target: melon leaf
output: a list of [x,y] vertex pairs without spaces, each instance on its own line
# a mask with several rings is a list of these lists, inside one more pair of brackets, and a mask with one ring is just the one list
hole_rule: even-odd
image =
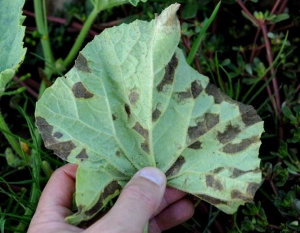
[[25,18],[22,14],[22,8],[24,4],[25,0],[19,0],[17,1],[0,1],[0,64],[0,97],[3,95],[6,85],[11,79],[15,73],[21,62],[24,58],[26,50],[23,46],[23,40],[25,32],[25,28],[22,24]]
[[106,30],[86,46],[80,53],[73,68],[63,77],[58,78],[52,86],[46,90],[36,107],[36,124],[40,131],[46,147],[53,150],[60,158],[79,165],[76,180],[76,203],[79,211],[66,219],[69,223],[79,224],[92,218],[113,198],[117,195],[138,169],[148,166],[156,166],[167,174],[168,185],[195,195],[214,205],[223,211],[230,214],[234,213],[240,205],[251,201],[261,182],[258,153],[263,124],[253,107],[234,101],[208,82],[208,78],[200,74],[188,65],[182,51],[177,47],[180,39],[180,25],[176,15],[179,5],[174,3],[153,20],[149,22],[137,20],[130,24],[126,24]]

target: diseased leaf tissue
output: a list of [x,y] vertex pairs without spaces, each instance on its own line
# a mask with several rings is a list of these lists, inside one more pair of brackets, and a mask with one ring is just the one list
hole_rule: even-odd
[[195,195],[214,205],[229,214],[234,213],[240,205],[251,201],[261,182],[261,173],[259,166],[258,152],[260,144],[260,136],[263,131],[263,123],[252,107],[232,100],[213,85],[208,83],[208,78],[200,74],[187,65],[182,51],[177,47],[180,39],[180,26],[176,14],[179,4],[173,4],[150,22],[136,21],[106,30],[98,36],[81,51],[73,68],[64,77],[58,78],[37,103],[36,114],[36,124],[40,131],[46,147],[53,150],[55,154],[71,163],[79,164],[76,182],[76,203],[79,211],[66,219],[69,223],[78,224],[93,217],[113,198],[119,194],[121,189],[136,171],[146,166],[156,166],[166,173],[168,180],[168,185]]

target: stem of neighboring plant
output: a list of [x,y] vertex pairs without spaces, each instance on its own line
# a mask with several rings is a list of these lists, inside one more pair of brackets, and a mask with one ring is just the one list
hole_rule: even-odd
[[[274,109],[278,119],[279,125],[279,129],[278,127],[279,133],[278,131],[280,141],[283,140],[284,135],[283,128],[281,120],[281,114],[280,116],[281,110],[281,103],[278,85],[277,80],[276,76],[275,78],[275,72],[274,67],[271,67],[270,71],[272,76],[274,76],[272,79],[272,83],[275,97],[275,106],[273,106],[277,108]],[[271,48],[270,41],[267,34],[268,34],[267,27],[265,23],[266,22],[260,22],[260,26],[262,30],[263,35],[265,44],[266,45],[267,59],[270,67],[273,63],[273,58]]]
[[[45,75],[49,80],[52,75],[52,71],[47,65],[47,63],[50,63],[52,67],[56,65],[53,64],[55,64],[48,33],[47,17],[46,15],[45,0],[34,0],[35,22],[36,20],[37,30],[41,35],[41,43],[44,55],[45,61],[45,66],[44,71]],[[45,82],[41,82],[41,85],[39,91],[39,98],[40,98],[46,88]]]
[[[250,61],[248,62],[252,63],[253,62],[256,50],[257,49],[252,47],[251,56],[250,57]],[[257,30],[254,41],[253,42],[253,46],[256,44],[258,37],[260,33],[260,28],[257,28]]]
[[95,7],[88,17],[83,26],[72,48],[65,60],[63,61],[63,65],[65,68],[69,66],[74,60],[78,53],[81,48],[85,38],[91,27],[93,23],[99,12],[98,12]]
[[[51,64],[54,64],[54,59],[50,43],[49,38],[48,32],[48,28],[46,14],[45,4],[45,0],[34,0],[34,9],[36,17],[35,18],[37,27],[37,31],[41,34],[41,43],[44,55],[45,61]],[[47,70],[47,65],[46,68]]]
[[[270,42],[267,34],[268,34],[266,25],[263,21],[261,24],[260,22],[260,27],[261,27],[264,39],[265,45],[266,45],[267,59],[270,66],[272,66],[273,62],[273,58],[271,48]],[[280,99],[278,86],[277,79],[275,76],[272,80],[273,87],[276,101],[277,107],[277,114],[279,114],[280,113],[281,103]],[[275,71],[273,66],[270,70],[272,76],[275,75]]]
[[236,0],[236,1],[240,6],[242,9],[253,22],[257,24],[255,25],[258,25],[258,23],[257,19],[253,16],[242,2],[241,0]]
[[[261,25],[263,24],[257,20],[249,11],[244,4],[240,0],[236,0],[238,4],[239,4],[242,9],[247,15],[256,25],[262,29]],[[268,95],[270,99],[275,112],[278,113],[278,110],[276,104],[275,102],[274,104],[272,92],[270,87],[269,84],[266,87]],[[268,36],[267,38],[267,41],[265,41],[266,47],[268,42],[269,43]],[[268,49],[266,50],[271,52],[271,49],[270,44],[268,44],[269,46],[269,51]],[[278,88],[274,90],[274,91],[278,91]],[[266,80],[268,79],[264,78],[265,81],[268,81]],[[273,69],[273,73],[272,74],[274,73],[274,69],[272,68]],[[276,79],[276,83],[277,85],[277,81]],[[272,64],[273,63],[269,64],[272,65]],[[267,32],[266,35],[267,36]],[[273,61],[272,59],[271,61]],[[277,94],[279,94],[278,92]]]
[[276,196],[277,198],[279,196],[277,190],[277,188],[276,188],[272,179],[269,180],[269,181],[272,189],[274,193]]
[[[14,137],[9,134],[8,133],[10,133],[12,134],[9,128],[4,120],[3,116],[0,111],[0,128],[8,142],[10,143],[10,145],[20,158],[23,158],[23,155],[22,150],[20,145]],[[7,133],[4,132],[9,132]]]
[[[286,6],[288,2],[288,0],[283,0],[281,3],[280,7],[277,13],[280,14],[284,11],[284,9]],[[274,30],[275,24],[272,24],[270,27],[270,31],[269,29],[270,32]]]
[[300,91],[300,84],[299,84],[296,89],[296,92]]
[[270,13],[270,14],[274,14],[276,10],[279,5],[279,3],[283,0],[277,0],[272,9]]
[[270,228],[279,230],[282,229],[278,226],[272,224],[268,224],[268,228],[269,226]]

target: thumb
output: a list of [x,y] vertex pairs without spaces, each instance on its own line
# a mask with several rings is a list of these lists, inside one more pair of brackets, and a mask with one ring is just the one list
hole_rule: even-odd
[[163,198],[166,186],[166,179],[165,174],[158,169],[153,167],[146,167],[137,172],[125,187],[114,206],[103,218],[88,229],[88,231],[94,232],[127,233],[125,232],[136,233],[142,233],[146,224],[158,208]]

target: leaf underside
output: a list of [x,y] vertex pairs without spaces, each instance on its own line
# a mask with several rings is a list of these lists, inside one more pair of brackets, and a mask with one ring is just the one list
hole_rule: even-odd
[[67,218],[67,222],[74,224],[79,224],[92,218],[113,198],[118,195],[128,180],[140,169],[147,166],[155,166],[165,172],[168,180],[168,185],[195,195],[214,205],[223,211],[230,214],[234,213],[240,205],[251,201],[261,182],[261,173],[259,166],[258,152],[260,144],[260,136],[263,131],[263,123],[252,107],[232,100],[213,85],[208,83],[208,78],[200,74],[187,64],[182,51],[177,47],[180,39],[180,26],[176,14],[179,4],[173,4],[150,22],[136,21],[106,30],[98,36],[81,51],[72,69],[63,77],[58,78],[54,84],[46,90],[42,98],[38,101],[36,109],[36,124],[40,131],[46,147],[53,150],[55,154],[71,163],[79,164],[76,180],[76,203],[79,211]]
[[23,59],[25,54],[26,50],[23,46],[23,39],[25,31],[25,27],[21,26],[25,18],[22,14],[22,8],[24,4],[24,0],[12,1],[6,1],[2,0],[4,1],[0,1],[0,97],[3,93],[6,85],[14,75],[16,70]]

